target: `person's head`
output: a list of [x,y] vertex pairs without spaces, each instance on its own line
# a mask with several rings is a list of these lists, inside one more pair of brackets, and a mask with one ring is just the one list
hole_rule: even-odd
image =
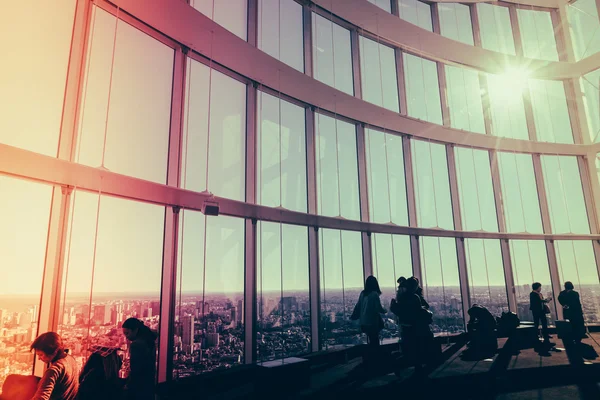
[[140,333],[140,332],[145,326],[142,321],[136,318],[128,318],[122,325],[123,333],[127,340],[132,341],[136,339]]
[[375,292],[380,295],[381,291],[377,280],[374,276],[370,276],[366,279],[364,287],[364,292],[367,294],[371,292]]
[[574,286],[572,282],[568,281],[564,283],[564,286],[565,290],[574,290]]
[[419,282],[418,281],[415,277],[410,277],[412,278],[408,278],[404,283],[404,286],[406,290],[406,292],[411,293],[415,293],[417,290],[419,286]]
[[56,357],[59,352],[63,350],[63,345],[62,338],[55,332],[49,332],[42,334],[36,338],[30,347],[31,350],[35,350],[36,355],[42,362],[49,363]]
[[532,290],[539,293],[540,291],[541,293],[541,287],[542,287],[541,283],[537,282],[536,282],[532,284]]
[[399,286],[403,284],[402,283],[406,281],[406,278],[403,276],[402,276],[398,278],[397,281],[397,282]]

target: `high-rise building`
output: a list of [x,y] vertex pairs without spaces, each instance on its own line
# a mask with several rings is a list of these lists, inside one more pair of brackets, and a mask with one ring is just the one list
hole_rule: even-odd
[[195,324],[194,316],[183,316],[181,322],[182,326],[182,345],[183,351],[189,354],[193,351],[194,344]]

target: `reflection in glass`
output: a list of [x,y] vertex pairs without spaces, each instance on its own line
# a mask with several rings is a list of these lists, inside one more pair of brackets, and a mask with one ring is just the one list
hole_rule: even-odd
[[244,220],[227,216],[207,217],[196,211],[182,211],[180,218],[180,240],[178,252],[178,269],[174,332],[173,371],[173,378],[183,378],[217,370],[229,369],[244,362]]
[[598,323],[600,320],[600,287],[593,246],[592,241],[580,241],[558,240],[554,242],[561,285],[561,290],[566,281],[571,281],[575,286],[575,290],[579,292],[581,301],[583,308],[584,318],[586,323]]
[[424,296],[428,303],[433,314],[433,323],[431,327],[434,334],[452,334],[464,331],[464,324],[458,267],[458,262],[455,238],[424,237],[424,235],[421,239],[420,253],[423,278],[421,285],[424,291]]
[[258,48],[275,58],[304,73],[304,51],[303,28],[303,17],[302,6],[293,0],[258,0]]
[[508,304],[504,273],[503,261],[500,244],[500,240],[484,239],[470,239],[465,239],[465,248],[467,268],[468,274],[470,301],[471,306],[477,304],[484,306],[495,316],[500,316],[503,312],[508,311]]
[[90,346],[97,345],[122,348],[127,355],[127,342],[120,329],[123,321],[131,317],[138,318],[156,332],[159,326],[165,208],[160,206],[80,191],[74,191],[70,213],[72,221],[68,229],[63,288],[59,325],[59,332],[81,368],[89,354]]
[[433,31],[431,8],[430,5],[417,0],[398,0],[398,9],[400,18],[431,32]]
[[590,56],[600,51],[600,24],[599,15],[597,7],[597,2],[594,0],[577,0],[567,5],[567,14],[576,61]]
[[247,0],[229,0],[225,2],[217,0],[189,0],[190,5],[200,12],[245,41],[247,37]]
[[364,285],[361,236],[360,232],[319,229],[320,275],[321,296],[320,301],[321,316],[320,327],[322,348],[327,349],[363,343],[364,339],[357,322],[349,320]]
[[[509,244],[515,285],[515,291],[517,302],[517,315],[521,321],[533,321],[533,317],[530,310],[530,294],[532,290],[532,283],[537,282],[542,283],[542,293],[545,299],[552,297],[555,298],[552,288],[545,242],[540,240],[511,240]],[[548,304],[551,311],[551,316],[548,321],[550,325],[555,316],[555,302],[551,300]]]
[[310,352],[311,348],[310,308],[309,289],[308,232],[306,227],[264,222],[259,222],[257,229],[257,347],[259,362],[304,354]]
[[464,68],[445,65],[445,69],[447,85],[447,95],[450,114],[450,119],[452,128],[485,134],[485,126],[483,112],[481,90],[479,79],[479,75],[477,71]]
[[507,232],[516,233],[526,232],[529,233],[543,233],[541,214],[534,170],[532,156],[528,154],[520,154],[497,152],[500,177],[503,199],[504,211]]
[[0,388],[9,374],[18,374],[27,375],[32,373],[34,356],[29,347],[37,335],[41,292],[45,261],[52,192],[52,186],[39,184],[0,175],[0,212],[2,223],[0,227],[0,263],[2,270],[0,285]]
[[443,124],[439,85],[436,62],[425,59],[405,53],[403,53],[403,58],[404,62],[408,115],[412,117],[441,125]]
[[313,72],[314,78],[350,95],[354,95],[352,61],[350,31],[313,12],[312,17],[313,59]]
[[496,136],[517,139],[528,140],[529,136],[522,92],[523,88],[514,83],[508,82],[506,77],[492,74],[486,74],[492,121],[492,133]]
[[398,91],[395,56],[394,49],[361,36],[359,37],[361,64],[361,72],[362,94],[364,100],[399,113]]
[[[88,55],[88,63],[80,119],[78,146],[76,158],[77,162],[94,167],[104,167],[111,171],[159,183],[166,183],[166,174],[171,116],[171,102],[174,56],[174,50],[155,39],[105,11],[95,6],[93,29]],[[151,73],[148,65],[152,65]]]
[[590,232],[579,167],[578,162],[576,157],[563,156],[547,156],[541,156],[545,187],[549,210],[552,233],[558,234],[563,233],[574,233],[589,234]]
[[356,129],[355,125],[316,113],[316,162],[317,184],[317,200],[318,214],[335,217],[340,216],[346,218],[360,220],[360,211],[358,181],[358,169],[356,139]]
[[189,59],[182,147],[182,188],[199,192],[207,190],[215,195],[242,201],[245,197],[246,85],[199,62]]
[[365,128],[367,174],[369,194],[369,213],[370,221],[380,223],[386,223],[390,222],[399,225],[408,226],[408,218],[406,184],[404,168],[404,159],[402,137]]
[[529,88],[531,96],[531,100],[536,128],[537,141],[570,144],[574,143],[571,127],[564,85],[562,81],[558,81],[529,79]]
[[454,40],[462,42],[469,45],[474,45],[473,32],[470,9],[468,5],[456,3],[438,3],[438,9],[440,24],[441,35]]
[[517,13],[523,48],[524,57],[554,61],[559,61],[553,25],[550,12],[545,11],[529,10],[521,8],[517,8]]
[[412,140],[413,160],[413,168],[414,172],[418,227],[431,228],[454,229],[453,214],[451,200],[448,167],[446,155],[446,147],[440,144],[416,140]]
[[280,206],[294,211],[307,212],[306,159],[305,109],[260,91],[259,90],[258,99],[258,116],[260,121],[257,134],[257,162],[258,166],[257,181],[258,204],[274,207]]
[[397,279],[402,276],[406,278],[413,276],[412,267],[412,260],[409,236],[373,233],[371,236],[371,242],[373,258],[373,274],[378,280],[380,288],[382,292],[380,298],[382,306],[389,312],[385,315],[384,324],[384,328],[380,334],[384,341],[399,338],[399,333],[396,318],[390,310],[390,301],[396,297]]
[[50,2],[31,2],[25,1],[3,2],[0,23],[4,34],[0,36],[0,47],[4,55],[0,77],[2,118],[0,118],[0,143],[32,151],[56,158],[60,132],[63,103],[76,0],[57,0]]
[[583,102],[586,112],[590,139],[592,143],[597,142],[600,137],[600,69],[598,69],[585,75],[580,78],[580,83],[583,94]]
[[485,3],[478,3],[476,4],[479,19],[482,47],[489,50],[511,55],[516,55],[512,29],[508,7],[492,5]]
[[470,231],[476,231],[481,230],[494,232],[498,232],[498,224],[496,210],[489,155],[488,150],[477,150],[455,146],[455,152],[456,168],[463,230]]

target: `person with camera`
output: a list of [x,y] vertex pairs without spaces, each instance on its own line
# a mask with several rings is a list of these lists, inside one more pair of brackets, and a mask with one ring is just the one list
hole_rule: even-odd
[[429,326],[432,322],[432,313],[423,307],[420,296],[417,293],[419,286],[417,279],[412,277],[402,283],[403,287],[403,291],[398,297],[398,301],[392,301],[392,312],[397,315],[399,322],[402,327],[401,337],[403,354],[415,368],[415,373],[420,374],[423,372],[423,364],[426,363],[427,357],[433,344],[433,334]]
[[533,320],[536,330],[539,329],[540,323],[542,327],[542,335],[545,344],[552,344],[550,341],[550,336],[548,332],[548,324],[546,315],[550,313],[548,303],[553,300],[551,296],[545,300],[541,292],[542,286],[539,282],[532,283],[532,291],[530,294],[530,309],[532,312]]

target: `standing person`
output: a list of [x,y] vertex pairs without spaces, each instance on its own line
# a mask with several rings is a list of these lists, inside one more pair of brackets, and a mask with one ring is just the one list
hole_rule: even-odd
[[585,328],[585,324],[583,316],[583,312],[579,293],[574,290],[574,286],[572,282],[568,281],[563,285],[565,290],[561,291],[558,297],[558,301],[563,307],[564,317],[570,321],[572,327],[574,339],[576,343],[580,343],[582,339],[586,337]]
[[156,361],[156,348],[155,343],[157,335],[141,321],[136,318],[129,318],[122,325],[124,335],[129,342],[130,369],[125,388],[127,400],[154,400],[155,367]]
[[542,326],[542,335],[545,343],[550,344],[549,340],[550,338],[548,331],[548,324],[546,314],[550,312],[549,308],[547,303],[551,301],[552,296],[545,300],[541,292],[542,285],[538,282],[532,283],[532,291],[530,294],[530,309],[533,315],[533,319],[536,330],[539,329],[540,322]]
[[380,300],[381,291],[377,279],[373,276],[369,276],[366,280],[364,286],[364,290],[361,292],[353,313],[351,319],[359,319],[361,331],[367,335],[371,355],[366,358],[371,358],[376,356],[377,349],[379,345],[379,333],[383,328],[383,321],[381,314],[387,312],[382,306]]
[[418,278],[414,277],[412,277],[417,283],[417,288],[416,293],[420,300],[421,306],[427,310],[429,310],[430,307],[428,303],[425,299],[424,297],[423,290],[422,286],[421,286]]
[[75,400],[77,396],[79,383],[78,381],[79,373],[79,369],[75,360],[72,356],[68,355],[63,346],[62,338],[56,332],[47,332],[37,337],[31,346],[31,350],[35,350],[37,358],[49,365],[39,383],[35,394],[31,400]]

